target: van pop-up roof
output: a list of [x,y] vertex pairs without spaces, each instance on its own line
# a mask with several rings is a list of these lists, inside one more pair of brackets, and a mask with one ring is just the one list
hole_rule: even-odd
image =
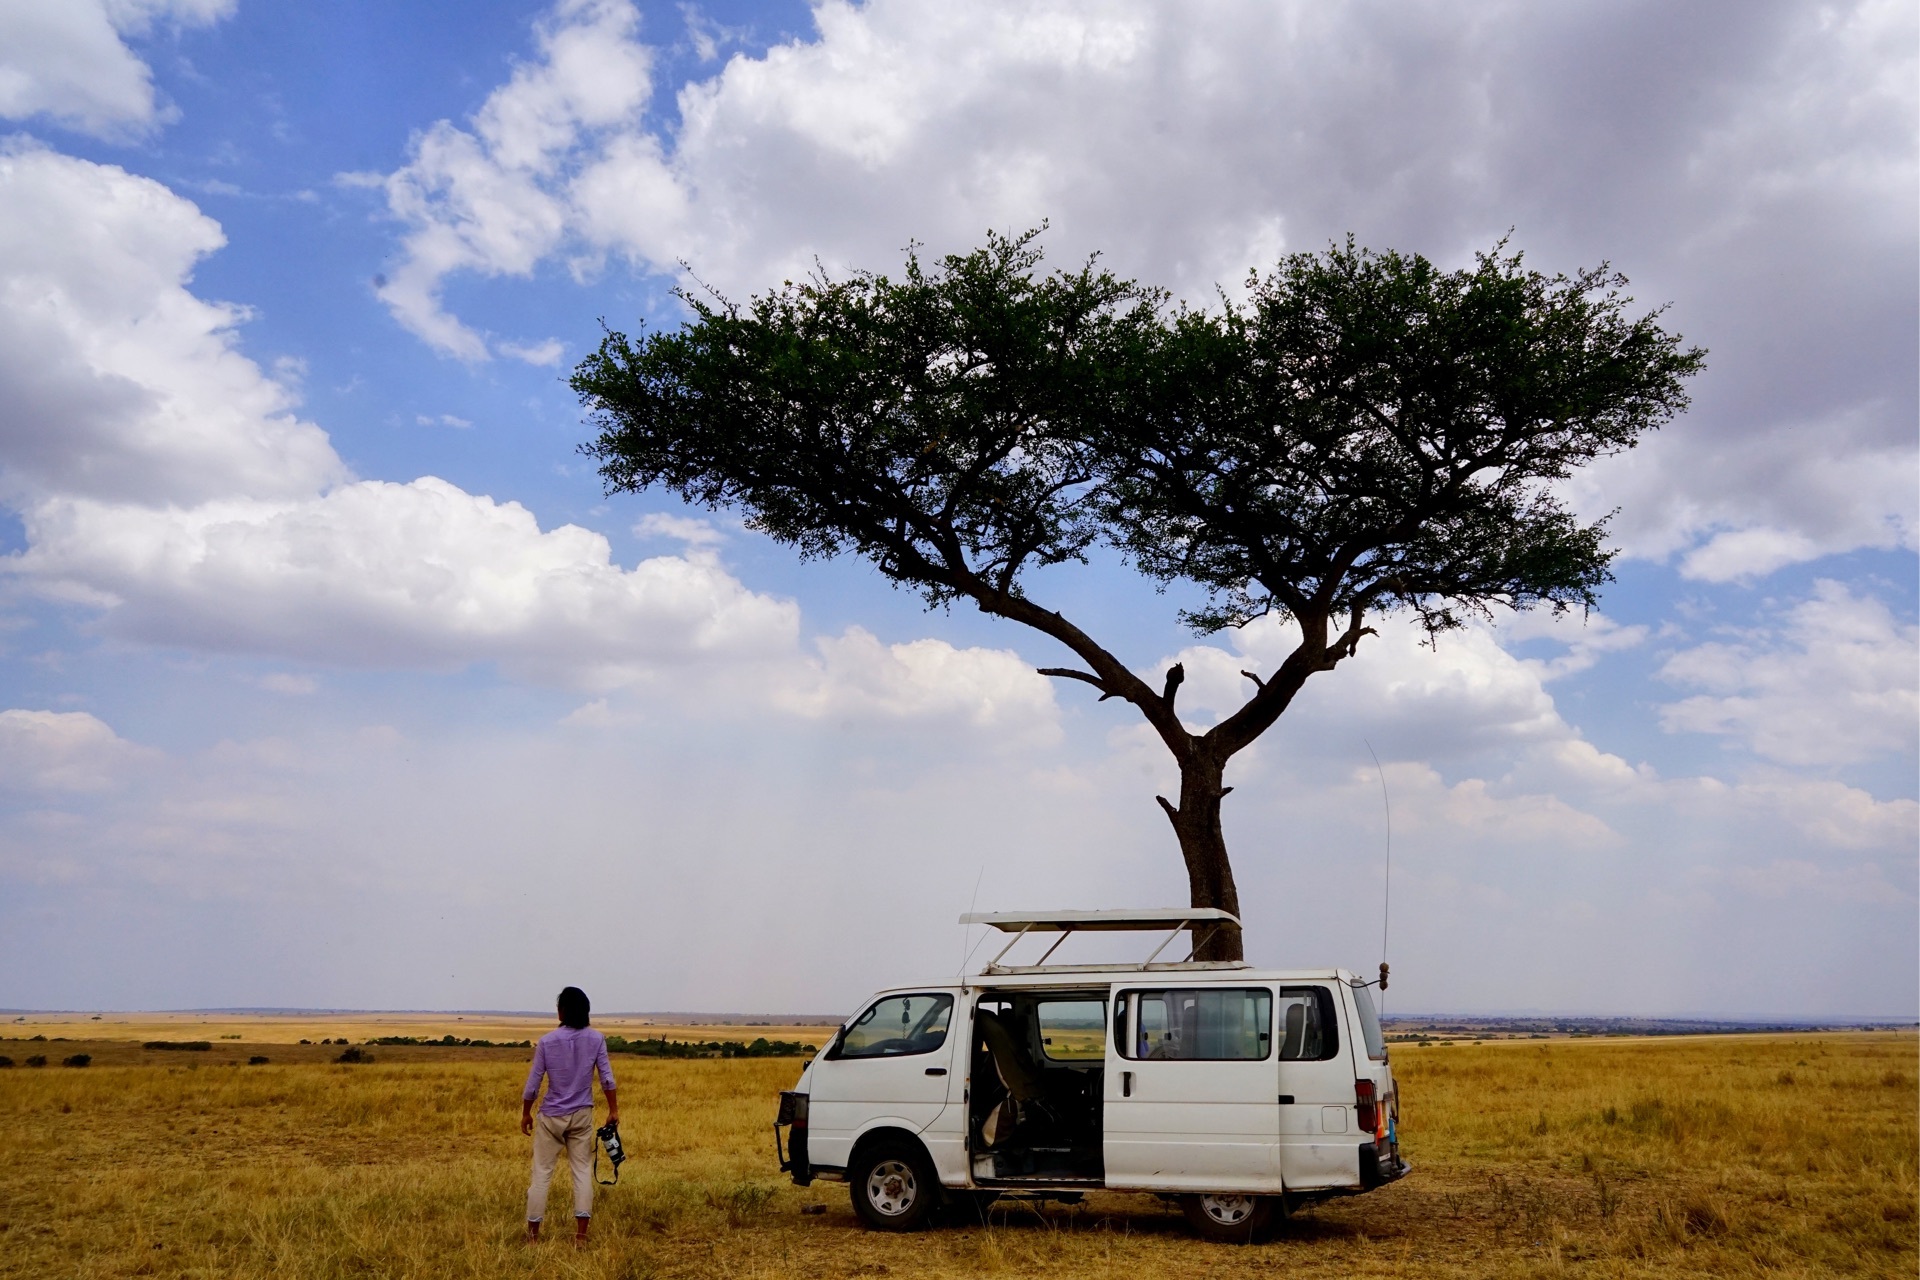
[[[1189,907],[1090,911],[1064,911],[1033,913],[969,913],[959,917],[962,925],[983,924],[1013,935],[1006,944],[981,970],[982,974],[1057,973],[1123,971],[1233,969],[1247,968],[1245,961],[1194,961],[1190,957],[1207,935],[1223,922],[1239,926],[1238,918],[1222,909]],[[1071,933],[1082,932],[1154,932],[1171,929],[1145,961],[1137,964],[1111,963],[1102,964],[1046,965],[1046,961]],[[1002,965],[1001,959],[1028,933],[1060,933],[1036,965]],[[1185,961],[1155,963],[1158,956],[1184,930],[1194,931],[1194,945]]]

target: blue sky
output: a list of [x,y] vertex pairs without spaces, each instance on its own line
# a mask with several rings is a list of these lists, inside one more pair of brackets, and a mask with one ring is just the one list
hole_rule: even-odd
[[[652,495],[607,499],[575,448],[589,433],[563,380],[600,328],[675,324],[682,266],[740,296],[809,268],[891,267],[912,239],[939,253],[1046,220],[1053,261],[1100,250],[1116,268],[1199,301],[1281,254],[1345,235],[1459,264],[1504,234],[1547,270],[1610,260],[1710,358],[1688,416],[1568,486],[1581,511],[1614,516],[1618,579],[1586,622],[1514,618],[1421,649],[1403,619],[1308,693],[1236,770],[1226,820],[1256,961],[1369,967],[1378,961],[1384,824],[1370,742],[1393,796],[1394,1002],[1407,1009],[1909,1015],[1916,1010],[1916,230],[1914,15],[1903,4],[1421,5],[988,3],[265,6],[240,0],[17,0],[0,11],[0,1004],[110,1008],[260,1005],[535,1007],[582,975],[603,1007],[831,1011],[882,983],[953,971],[969,941],[952,921],[963,909],[1177,904],[1185,878],[1153,798],[1172,770],[1136,722],[1037,676],[1050,643],[972,613],[926,614],[857,561],[804,565],[733,521]],[[1199,725],[1245,696],[1238,669],[1276,660],[1286,637],[1268,626],[1201,643],[1174,624],[1175,606],[1110,559],[1042,576],[1034,590],[1145,672],[1186,661],[1185,713]]]

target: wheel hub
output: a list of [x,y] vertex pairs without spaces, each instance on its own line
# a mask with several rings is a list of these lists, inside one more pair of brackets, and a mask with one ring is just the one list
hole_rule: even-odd
[[909,1211],[917,1200],[917,1184],[911,1168],[901,1160],[886,1160],[875,1166],[867,1179],[866,1190],[868,1201],[877,1212],[894,1218]]
[[1231,1227],[1245,1223],[1253,1213],[1255,1200],[1250,1196],[1224,1195],[1203,1195],[1200,1199],[1202,1209],[1208,1218],[1222,1226]]

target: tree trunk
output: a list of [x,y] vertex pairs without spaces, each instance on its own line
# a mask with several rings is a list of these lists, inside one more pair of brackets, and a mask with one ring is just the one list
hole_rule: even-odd
[[[1222,781],[1224,764],[1200,756],[1183,763],[1179,803],[1177,807],[1160,798],[1174,828],[1189,877],[1190,906],[1220,908],[1236,916],[1241,912],[1221,824]],[[1242,934],[1238,926],[1222,925],[1209,930],[1202,928],[1194,933],[1198,944],[1193,959],[1208,961],[1237,961],[1243,959]]]

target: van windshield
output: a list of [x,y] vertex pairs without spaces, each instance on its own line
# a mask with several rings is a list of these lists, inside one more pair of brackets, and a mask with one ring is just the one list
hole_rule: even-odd
[[1351,988],[1359,1015],[1368,1056],[1371,1060],[1384,1061],[1388,1057],[1383,1031],[1368,985],[1358,982],[1353,982]]

